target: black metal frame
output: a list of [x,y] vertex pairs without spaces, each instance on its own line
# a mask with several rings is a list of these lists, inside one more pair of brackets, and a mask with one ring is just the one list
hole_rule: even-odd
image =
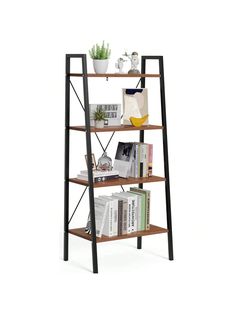
[[[65,170],[64,193],[64,256],[64,260],[67,261],[68,259],[68,226],[71,219],[69,221],[69,145],[70,139],[69,135],[70,129],[70,85],[71,85],[85,113],[86,137],[87,163],[88,174],[89,188],[89,198],[90,210],[92,238],[92,249],[93,271],[94,273],[98,273],[97,252],[96,229],[95,215],[94,204],[94,194],[93,179],[92,166],[91,143],[90,121],[89,108],[88,81],[86,76],[87,72],[87,65],[86,54],[66,54],[66,99],[65,105],[66,109],[65,116]],[[84,107],[78,96],[70,80],[70,66],[71,58],[80,58],[82,62],[83,82]],[[82,196],[79,202],[80,202],[83,196]]]
[[[86,136],[87,162],[89,189],[89,199],[91,223],[92,250],[93,270],[94,273],[98,273],[97,250],[95,213],[94,206],[94,192],[92,166],[90,121],[89,106],[88,84],[87,73],[87,63],[86,54],[66,54],[65,99],[65,158],[64,189],[64,260],[68,261],[69,243],[69,224],[73,217],[87,189],[84,190],[70,219],[69,218],[69,168],[70,146],[70,86],[71,86],[85,114]],[[142,56],[141,67],[141,73],[146,73],[146,60],[159,60],[161,108],[163,131],[163,145],[165,180],[166,208],[168,234],[168,245],[169,259],[173,261],[173,246],[172,233],[171,210],[170,192],[169,173],[168,151],[167,130],[166,113],[165,96],[164,75],[163,56]],[[83,86],[84,106],[82,103],[70,79],[70,68],[71,58],[80,58],[82,62],[83,82]],[[113,132],[105,148],[103,146],[97,134],[95,134],[104,152],[105,152],[115,132]],[[144,143],[144,130],[139,131],[139,141]],[[137,248],[142,249],[142,237],[137,237]],[[141,81],[141,88],[145,88],[145,77],[142,77],[138,82],[137,87]],[[143,184],[139,184],[139,188],[143,188]],[[124,190],[122,186],[120,187]]]
[[[166,106],[165,95],[164,71],[163,56],[142,56],[142,60],[141,67],[142,73],[146,73],[146,60],[159,60],[160,88],[161,108],[162,122],[163,130],[162,134],[163,140],[163,149],[164,161],[165,185],[166,209],[167,222],[168,234],[168,246],[169,260],[174,260],[173,251],[173,240],[172,229],[171,206],[170,188],[169,169],[168,145],[167,130]],[[141,87],[145,87],[145,78],[141,78]],[[142,131],[140,131],[140,141],[142,141],[144,135],[141,134]],[[142,240],[138,240],[138,246],[139,244]]]

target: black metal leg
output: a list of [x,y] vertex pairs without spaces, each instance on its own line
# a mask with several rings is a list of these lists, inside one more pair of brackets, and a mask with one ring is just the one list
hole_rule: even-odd
[[168,242],[169,260],[173,260],[174,259],[173,252],[173,244],[172,229],[171,208],[170,190],[169,177],[169,171],[168,150],[167,130],[166,111],[165,96],[164,75],[164,71],[163,58],[161,55],[159,58],[159,69],[161,77],[160,78],[160,84],[161,102],[162,120],[162,124],[164,128],[162,133],[163,135],[163,141],[164,163],[165,176],[166,180],[165,182],[166,202],[166,210],[167,218],[168,238]]
[[89,195],[90,213],[91,221],[92,251],[93,267],[93,271],[94,273],[98,273],[97,251],[96,232],[95,210],[94,205],[94,196],[93,179],[92,166],[91,145],[90,122],[89,104],[88,87],[88,83],[86,75],[87,75],[87,66],[86,55],[83,55],[82,59],[83,77],[83,82],[84,100],[85,114],[86,136],[87,158],[88,177],[89,185]]
[[141,249],[142,247],[142,237],[137,237],[137,249]]
[[[146,66],[145,59],[142,58],[141,65],[141,73],[145,73],[146,69]],[[142,249],[142,237],[137,237],[137,249]],[[144,130],[141,130],[139,133],[139,142],[144,142]],[[141,88],[145,88],[145,77],[144,77],[140,79],[141,83]],[[143,188],[143,184],[139,184],[139,188]],[[137,85],[138,87],[138,84]]]
[[[70,83],[69,78],[70,77],[66,76],[65,83],[65,92],[66,90],[65,97],[65,158],[64,163],[65,161],[64,174],[64,261],[68,261],[68,247],[69,241],[68,230],[69,208],[69,140],[70,140],[69,136],[70,114]],[[67,54],[66,57],[66,73],[67,75],[70,71],[70,59]]]

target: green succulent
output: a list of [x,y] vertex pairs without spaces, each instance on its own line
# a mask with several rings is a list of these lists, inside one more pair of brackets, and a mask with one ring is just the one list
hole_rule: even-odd
[[101,120],[105,120],[106,116],[106,112],[100,107],[95,110],[97,111],[94,111],[94,120],[101,121]]
[[90,57],[93,59],[103,60],[105,59],[109,59],[111,52],[110,48],[109,50],[109,44],[107,44],[105,48],[105,46],[104,40],[101,46],[97,44],[93,46],[91,50],[89,50]]

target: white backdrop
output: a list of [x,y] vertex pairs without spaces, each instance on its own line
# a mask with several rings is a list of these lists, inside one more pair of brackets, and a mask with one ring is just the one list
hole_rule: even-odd
[[[146,1],[141,4],[135,1],[56,1],[22,1],[3,1],[0,6],[1,51],[0,66],[1,91],[0,95],[1,111],[0,117],[1,139],[1,210],[0,229],[1,241],[0,280],[2,300],[0,306],[2,313],[64,313],[71,310],[89,312],[118,313],[159,311],[163,313],[211,313],[218,312],[236,313],[233,290],[235,290],[235,170],[235,84],[236,62],[234,1],[186,1]],[[167,243],[165,234],[143,239],[143,250],[135,250],[136,239],[98,245],[99,275],[92,275],[90,244],[82,239],[70,237],[70,262],[64,263],[62,257],[64,129],[64,62],[66,53],[87,53],[92,44],[104,40],[110,43],[112,51],[109,71],[115,71],[114,63],[123,52],[135,50],[144,55],[164,55],[170,162],[174,248],[175,261],[169,262],[167,258]],[[76,132],[72,134],[73,150],[71,175],[75,175],[84,165],[84,137]],[[166,226],[162,183],[155,185],[157,192],[153,195],[151,216],[159,225]],[[98,82],[107,90],[108,101],[119,102],[119,92],[123,83],[111,79],[108,83],[102,80]],[[147,134],[146,140],[155,143],[155,172],[162,174],[160,133]],[[74,227],[86,221],[87,207],[85,198],[74,220]],[[82,123],[82,116],[75,98],[73,98],[74,123]],[[108,154],[113,157],[117,141],[125,137],[116,135]],[[82,188],[73,186],[72,191],[74,205]],[[102,100],[101,93],[98,89],[91,96],[94,102]],[[94,141],[96,156],[101,154]],[[90,70],[92,62],[88,59]]]

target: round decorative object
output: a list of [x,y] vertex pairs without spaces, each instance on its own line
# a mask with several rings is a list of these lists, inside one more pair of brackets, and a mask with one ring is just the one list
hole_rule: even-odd
[[97,170],[104,171],[111,171],[112,169],[112,160],[109,156],[108,157],[106,152],[104,152],[100,158],[98,160]]

